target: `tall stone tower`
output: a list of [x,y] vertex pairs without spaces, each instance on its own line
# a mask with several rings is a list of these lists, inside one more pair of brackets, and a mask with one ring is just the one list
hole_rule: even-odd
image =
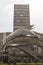
[[24,5],[26,4],[21,5],[23,4],[15,4],[14,7],[14,18],[13,27],[13,31],[14,31],[22,27],[30,28],[30,16],[29,9],[29,5],[28,4]]

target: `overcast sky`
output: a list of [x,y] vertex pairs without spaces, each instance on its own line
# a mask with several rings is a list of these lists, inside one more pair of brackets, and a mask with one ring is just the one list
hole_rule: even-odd
[[0,0],[0,32],[12,32],[13,30],[13,19],[14,13],[13,15],[14,11],[14,4],[29,4],[30,6],[30,20],[31,24],[34,24],[34,30],[38,32],[43,33],[43,0]]

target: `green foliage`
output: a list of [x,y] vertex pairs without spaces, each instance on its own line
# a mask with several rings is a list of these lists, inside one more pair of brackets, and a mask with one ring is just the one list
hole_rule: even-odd
[[[16,65],[43,65],[43,63],[16,63]],[[0,63],[0,65],[9,65],[6,63]],[[14,64],[9,64],[12,65]]]

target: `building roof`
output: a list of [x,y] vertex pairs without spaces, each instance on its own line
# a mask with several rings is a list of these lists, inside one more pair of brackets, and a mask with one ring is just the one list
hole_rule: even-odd
[[[21,28],[15,31],[15,32],[13,32],[6,37],[6,42],[7,44],[6,45],[10,44],[11,42],[13,42],[14,39],[14,42],[18,40],[20,41],[20,38],[18,39],[19,36],[21,36],[23,40],[23,38],[26,40],[28,39],[25,39],[27,36],[29,41],[29,38],[31,38],[30,40],[31,40],[31,43],[34,44],[34,43],[32,43],[32,40],[34,42],[34,40],[36,40],[37,39],[36,43],[35,44],[43,48],[43,45],[42,42],[41,42],[42,40],[41,40],[41,37],[40,34],[36,34],[37,33],[30,29],[27,29],[27,28]],[[24,38],[25,35],[25,38]],[[22,37],[23,36],[23,37]],[[35,39],[34,39],[35,38]]]

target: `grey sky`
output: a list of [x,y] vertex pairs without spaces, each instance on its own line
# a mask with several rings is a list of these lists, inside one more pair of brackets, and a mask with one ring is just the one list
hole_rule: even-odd
[[30,20],[31,24],[34,24],[34,30],[38,32],[43,33],[43,0],[0,0],[0,32],[8,32],[13,31],[13,18],[14,8],[14,4],[29,4],[30,6]]

